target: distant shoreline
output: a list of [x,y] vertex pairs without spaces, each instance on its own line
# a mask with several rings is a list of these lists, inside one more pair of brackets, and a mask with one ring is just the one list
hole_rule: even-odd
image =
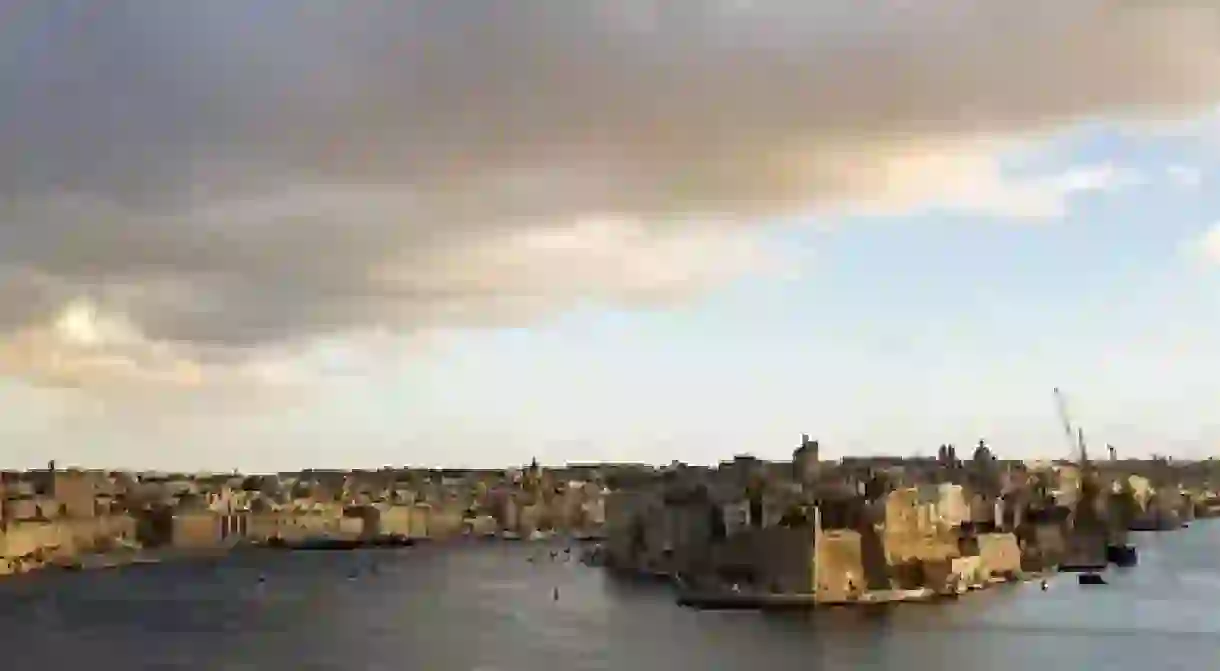
[[412,538],[410,543],[362,542],[343,542],[339,539],[332,543],[320,542],[316,547],[307,542],[298,544],[276,545],[248,541],[215,547],[183,548],[166,547],[116,550],[105,552],[91,552],[72,557],[50,558],[26,564],[22,568],[0,575],[0,580],[13,579],[45,573],[70,573],[91,572],[145,565],[207,560],[223,560],[233,556],[255,553],[261,554],[332,553],[401,550],[424,547],[456,547],[468,544],[520,546],[544,546],[565,543],[574,546],[585,546],[603,541],[597,537],[553,535],[542,538],[517,537],[507,538],[496,535],[462,535],[444,539]]

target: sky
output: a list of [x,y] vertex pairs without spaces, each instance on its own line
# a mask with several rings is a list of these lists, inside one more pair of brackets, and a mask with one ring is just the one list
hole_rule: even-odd
[[98,467],[253,471],[394,465],[501,466],[529,461],[713,462],[740,453],[785,459],[808,432],[827,454],[931,454],[946,441],[965,448],[984,438],[1002,457],[1070,457],[1051,389],[1064,389],[1070,414],[1100,453],[1109,442],[1124,456],[1211,457],[1220,447],[1220,189],[1220,9],[1199,0],[768,0],[436,2],[161,3],[48,0],[0,7],[0,463],[19,468],[57,462]]

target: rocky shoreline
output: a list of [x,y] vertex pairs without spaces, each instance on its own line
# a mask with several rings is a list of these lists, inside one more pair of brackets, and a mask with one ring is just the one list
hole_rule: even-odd
[[12,578],[47,571],[75,572],[104,570],[143,565],[151,565],[174,561],[221,558],[229,555],[235,547],[207,549],[185,549],[163,548],[154,549],[128,548],[116,550],[88,552],[72,555],[44,553],[35,553],[29,556],[10,558],[6,564],[0,566],[0,578],[8,577]]
[[1042,571],[991,577],[982,583],[960,584],[954,589],[939,591],[927,587],[910,589],[885,589],[864,591],[854,598],[828,599],[805,593],[768,593],[748,591],[686,589],[679,585],[676,601],[679,606],[707,610],[805,610],[815,608],[854,606],[880,606],[904,603],[915,604],[926,604],[955,599],[970,592],[983,591],[1006,585],[1014,585],[1048,579],[1058,571]]

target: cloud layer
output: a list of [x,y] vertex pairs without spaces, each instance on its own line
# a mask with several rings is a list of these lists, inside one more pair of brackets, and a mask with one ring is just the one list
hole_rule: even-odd
[[[674,300],[770,262],[753,244],[746,223],[811,208],[849,206],[881,211],[945,202],[969,209],[1045,215],[1070,192],[1105,188],[1095,181],[1009,187],[991,157],[1005,142],[1044,134],[1076,120],[1114,114],[1165,119],[1220,101],[1220,26],[1200,3],[1125,3],[1100,0],[929,0],[906,4],[833,0],[571,2],[567,0],[283,4],[213,0],[204,4],[47,1],[0,11],[0,330],[11,335],[0,350],[4,371],[82,382],[126,370],[190,383],[199,370],[344,334],[519,323],[588,297],[627,302]],[[82,304],[98,323],[123,324],[123,337],[76,342],[61,321]]]

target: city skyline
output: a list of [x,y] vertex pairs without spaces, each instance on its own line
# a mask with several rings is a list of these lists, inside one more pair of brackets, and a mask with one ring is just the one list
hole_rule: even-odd
[[825,454],[935,454],[937,444],[988,441],[1004,458],[1069,457],[1051,390],[1058,385],[1093,445],[1115,444],[1121,456],[1205,459],[1220,447],[1220,293],[1220,66],[1212,9],[1173,3],[1102,7],[1093,0],[964,3],[934,0],[894,11],[855,2],[566,3],[531,0],[509,10],[485,0],[442,10],[421,2],[310,11],[221,2],[144,11],[99,11],[46,3],[0,13],[0,247],[0,462],[21,469],[59,463],[221,471],[414,464],[463,466],[576,461],[713,463],[739,452],[785,460],[803,431],[821,441]]

